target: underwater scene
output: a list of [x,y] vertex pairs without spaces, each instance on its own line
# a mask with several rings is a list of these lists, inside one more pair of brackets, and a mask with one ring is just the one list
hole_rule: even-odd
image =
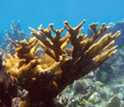
[[50,0],[29,0],[9,0],[11,1],[5,0],[3,1],[1,0],[0,5],[1,14],[0,17],[0,107],[124,107],[124,1],[122,0]]

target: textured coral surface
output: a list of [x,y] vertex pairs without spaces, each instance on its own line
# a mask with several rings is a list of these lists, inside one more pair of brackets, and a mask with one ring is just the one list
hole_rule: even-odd
[[[54,24],[49,24],[48,28],[44,29],[40,26],[38,28],[39,31],[37,31],[31,27],[28,29],[32,30],[32,34],[36,37],[30,39],[28,43],[26,40],[18,41],[12,41],[10,38],[10,41],[15,47],[16,54],[13,56],[10,54],[8,54],[8,58],[5,58],[5,62],[3,62],[3,67],[4,65],[7,69],[7,73],[11,76],[12,81],[17,85],[26,93],[23,98],[20,104],[24,105],[22,103],[29,105],[29,101],[32,105],[34,104],[35,106],[40,105],[51,104],[53,99],[67,86],[72,83],[76,80],[85,75],[102,64],[103,62],[109,58],[118,51],[116,49],[117,46],[112,46],[113,42],[114,44],[114,39],[118,37],[121,34],[118,30],[114,35],[108,34],[106,34],[101,37],[100,37],[109,27],[104,25],[103,23],[99,29],[97,29],[97,23],[91,24],[90,26],[94,33],[93,34],[91,38],[87,38],[87,36],[81,33],[82,29],[82,25],[86,22],[85,21],[84,19],[81,23],[74,28],[69,25],[67,21],[64,22],[64,26],[61,30],[56,30],[53,28]],[[45,53],[43,60],[39,57],[35,55],[35,50],[36,51],[38,47],[42,47]],[[67,32],[65,36],[61,38],[61,34],[65,29]],[[67,48],[69,44],[71,44],[71,48]],[[53,33],[55,34],[53,37]]]

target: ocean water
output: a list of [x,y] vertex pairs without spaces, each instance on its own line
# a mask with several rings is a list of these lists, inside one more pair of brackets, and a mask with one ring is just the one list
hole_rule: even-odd
[[[0,0],[0,48],[7,52],[9,51],[13,53],[13,48],[6,45],[10,43],[6,39],[6,31],[12,34],[11,29],[12,23],[14,23],[16,29],[18,25],[20,30],[24,32],[20,35],[26,35],[26,37],[12,38],[14,40],[18,39],[20,40],[25,38],[29,40],[28,35],[31,37],[29,27],[35,28],[36,30],[41,23],[43,28],[47,28],[50,23],[54,23],[54,29],[61,29],[64,25],[63,21],[67,21],[73,28],[80,23],[83,19],[87,19],[83,27],[84,28],[82,32],[91,36],[92,32],[91,30],[88,30],[90,24],[97,22],[99,23],[98,27],[103,23],[105,23],[111,27],[107,33],[111,33],[114,34],[118,30],[122,31],[120,37],[115,40],[115,44],[118,45],[118,52],[103,64],[99,67],[84,77],[75,82],[67,87],[62,93],[57,96],[58,107],[124,107],[124,0]],[[4,103],[1,103],[2,96],[2,92],[0,89],[0,107]],[[42,103],[37,104],[30,107],[41,107]],[[2,61],[0,57],[0,59],[0,64]],[[0,71],[2,71],[2,67],[1,66]],[[10,106],[6,105],[8,107],[12,107]],[[17,31],[19,30],[14,30]]]
[[96,22],[103,23],[103,22],[107,23],[112,22],[116,22],[122,20],[124,17],[123,11],[124,12],[123,0],[106,0],[108,1],[102,0],[77,0],[79,1],[73,0],[48,0],[24,0],[26,1],[18,0],[10,0],[12,1],[5,0],[1,0],[0,5],[0,14],[1,12],[0,19],[0,32],[5,31],[3,30],[9,29],[10,22],[13,20],[20,21],[25,32],[31,33],[29,32],[31,31],[27,28],[30,26],[34,28],[37,28],[41,23],[45,29],[47,27],[49,23],[53,23],[55,24],[55,28],[59,28],[63,27],[63,22],[67,20],[73,26],[75,26],[84,19],[88,20],[84,26],[86,26],[85,30],[87,29],[88,25],[94,22]]

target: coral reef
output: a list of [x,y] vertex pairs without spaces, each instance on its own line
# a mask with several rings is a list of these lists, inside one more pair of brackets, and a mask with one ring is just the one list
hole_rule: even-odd
[[2,72],[0,75],[0,107],[10,107],[12,103],[12,98],[16,96],[17,96],[17,89],[10,77],[10,76]]
[[[26,34],[24,32],[21,28],[20,26],[20,22],[15,23],[17,22],[16,21],[12,21],[10,26],[10,30],[12,31],[6,30],[5,33],[6,38],[10,38],[14,40],[18,40],[16,39],[20,40],[24,40],[22,39],[26,38]],[[28,34],[28,36],[29,36],[29,35]]]
[[[124,35],[123,37],[124,33],[124,19],[120,21],[119,21],[116,23],[111,22],[107,25],[111,27],[104,33],[110,33],[110,31],[113,35],[117,30],[121,31],[121,33],[119,37],[119,38],[116,39],[115,44],[117,44],[120,48],[124,45],[123,41],[124,39]],[[88,35],[87,33],[88,37],[92,36],[93,32],[92,29],[89,28],[88,31]]]
[[[41,106],[48,107],[54,105],[53,100],[57,95],[65,89],[68,85],[72,83],[76,80],[87,74],[92,70],[96,68],[118,51],[116,49],[117,46],[110,46],[114,43],[114,39],[118,37],[121,33],[118,31],[112,35],[110,33],[103,36],[99,39],[98,39],[109,27],[104,24],[98,29],[97,28],[97,23],[91,24],[90,26],[94,33],[93,34],[91,38],[87,38],[86,35],[80,33],[82,29],[82,25],[86,22],[85,21],[84,19],[79,25],[74,28],[73,28],[69,25],[67,21],[63,23],[65,24],[63,28],[59,30],[57,29],[56,31],[53,27],[53,24],[49,24],[48,28],[44,29],[39,26],[39,32],[34,29],[30,27],[35,38],[31,38],[28,43],[25,39],[21,41],[14,41],[10,39],[10,41],[15,47],[16,54],[13,56],[10,54],[8,54],[8,58],[5,57],[5,62],[3,62],[3,67],[4,65],[7,69],[7,73],[11,76],[12,81],[18,86],[26,93],[22,99],[16,98],[17,99],[15,100],[20,102],[26,104],[32,106]],[[44,59],[43,59],[39,57],[34,54],[37,49],[40,45],[41,46],[45,52]],[[61,34],[66,28],[67,32],[66,34],[62,39]],[[69,44],[73,45],[71,49],[66,48]],[[51,31],[55,33],[55,36],[52,35]]]
[[112,100],[112,102],[106,107],[118,107],[119,106],[120,107],[121,103],[121,102],[120,98],[116,97],[115,96]]
[[113,80],[114,79],[120,77],[120,75],[124,75],[124,71],[123,73],[124,69],[124,61],[123,63],[124,55],[124,50],[123,52],[124,48],[124,47],[120,47],[122,48],[119,48],[117,53],[110,59],[108,60],[103,64],[99,67],[93,71],[94,75],[94,79],[102,82],[106,84]]
[[[123,76],[119,78],[115,78],[115,80],[111,81],[107,84],[105,84],[99,81],[94,81],[90,78],[86,76],[75,82],[73,84],[68,86],[64,91],[57,96],[57,100],[59,104],[60,103],[62,107],[103,107],[110,107],[111,104],[111,107],[123,107],[124,105],[124,80]],[[82,90],[76,90],[74,89],[79,89],[81,87]]]
[[8,30],[6,30],[4,36],[3,37],[3,41],[1,45],[1,48],[4,49],[5,49],[5,48],[10,42],[7,40],[10,38],[13,40],[21,40],[25,39],[29,40],[29,37],[31,37],[31,35],[24,33],[25,32],[21,29],[20,24],[20,22],[12,21],[10,25],[10,31]]
[[[111,22],[108,24],[110,27],[110,29],[105,33],[111,32],[113,34],[118,30],[122,31],[121,32],[120,37],[116,39],[116,42],[114,43],[119,44],[117,45],[121,48],[124,44],[122,41],[124,40],[124,35],[123,37],[124,33],[124,28],[123,30],[124,26],[124,19],[116,23],[115,24]],[[120,42],[120,40],[121,40],[121,41]]]
[[2,67],[2,60],[3,52],[4,51],[0,50],[0,71]]
[[[124,47],[120,47],[122,48],[119,48],[117,53],[103,64],[99,67],[91,72],[87,75],[77,81],[76,81],[71,85],[70,85],[61,93],[57,96],[57,101],[64,107],[103,107],[124,107],[124,60],[123,62],[124,56]],[[106,75],[101,75],[105,73]],[[105,78],[102,78],[103,77]]]

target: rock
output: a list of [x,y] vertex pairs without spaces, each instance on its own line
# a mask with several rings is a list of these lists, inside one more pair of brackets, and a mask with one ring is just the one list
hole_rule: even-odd
[[108,107],[120,107],[121,105],[121,99],[116,96],[115,96],[107,106]]
[[95,104],[101,101],[99,100],[101,99],[100,96],[100,94],[96,92],[95,92],[89,97],[88,101],[89,101],[93,104]]

